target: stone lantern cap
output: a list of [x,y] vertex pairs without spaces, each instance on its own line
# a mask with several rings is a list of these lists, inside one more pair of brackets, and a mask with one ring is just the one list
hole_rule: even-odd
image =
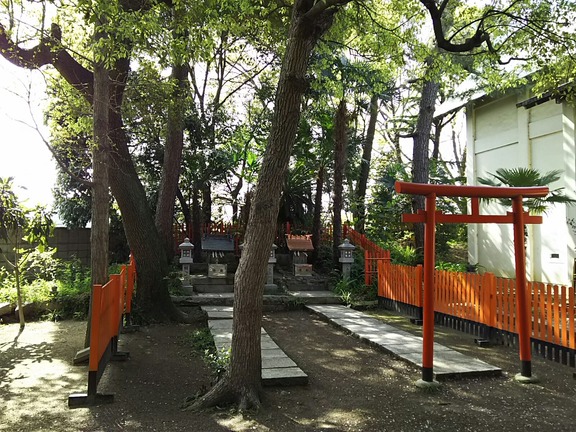
[[181,250],[180,264],[191,264],[193,261],[191,252],[194,248],[194,245],[190,242],[189,238],[185,238],[183,244],[182,242],[179,246],[180,252]]
[[190,250],[194,249],[194,245],[191,243],[189,238],[185,238],[183,242],[178,246],[180,250]]
[[269,264],[272,264],[277,262],[276,255],[276,250],[278,247],[277,245],[273,243],[272,246],[270,253],[270,255],[268,261]]

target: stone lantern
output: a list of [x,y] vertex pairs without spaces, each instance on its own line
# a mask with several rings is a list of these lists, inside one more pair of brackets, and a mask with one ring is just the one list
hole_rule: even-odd
[[192,253],[195,246],[190,242],[189,238],[185,238],[183,243],[179,244],[179,248],[181,252],[181,256],[179,262],[182,266],[182,271],[184,275],[190,275],[190,266],[193,262]]
[[277,261],[276,257],[276,253],[277,245],[273,244],[271,249],[270,254],[268,261],[267,280],[266,284],[270,285],[274,284],[273,277],[274,270],[274,266]]
[[353,254],[354,249],[355,251],[355,246],[350,243],[348,239],[345,239],[343,243],[337,247],[340,251],[340,255],[339,262],[342,263],[342,273],[344,278],[349,278],[350,276],[351,266],[354,261]]

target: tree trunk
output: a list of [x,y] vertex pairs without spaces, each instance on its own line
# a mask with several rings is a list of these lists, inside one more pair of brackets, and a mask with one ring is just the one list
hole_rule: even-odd
[[319,253],[319,249],[321,242],[321,225],[322,203],[322,197],[324,181],[325,169],[322,164],[319,169],[316,181],[316,190],[314,202],[314,208],[312,232],[312,238],[313,250],[311,254],[311,261],[313,265],[317,261]]
[[200,193],[198,181],[194,183],[192,194],[192,211],[193,229],[192,227],[194,246],[194,262],[202,262],[202,229],[203,221],[201,208],[200,203]]
[[359,232],[364,233],[365,226],[366,208],[365,204],[367,185],[369,177],[373,145],[377,120],[379,112],[378,95],[373,95],[370,102],[370,115],[366,137],[363,148],[363,153],[360,168],[360,176],[358,181],[358,185],[356,189],[356,214],[354,215],[355,223],[355,230]]
[[[92,191],[91,240],[91,282],[93,291],[95,285],[105,285],[108,281],[109,220],[109,210],[110,204],[108,168],[109,162],[109,136],[108,132],[110,103],[110,90],[109,75],[103,63],[96,62],[94,72],[93,123],[94,144],[92,150]],[[95,296],[91,295],[88,320],[85,338],[85,348],[90,347],[90,337],[92,300]]]
[[16,283],[17,299],[17,303],[19,322],[19,334],[23,331],[25,327],[25,323],[24,306],[22,298],[21,276],[20,265],[20,233],[18,227],[16,230],[16,236],[14,252],[14,275]]
[[121,210],[126,237],[135,259],[138,273],[138,282],[135,301],[138,311],[144,320],[159,321],[167,319],[182,319],[183,315],[176,309],[171,300],[165,279],[168,274],[168,265],[164,252],[164,246],[156,229],[152,212],[148,204],[143,186],[139,179],[130,155],[128,151],[127,139],[119,112],[113,109],[110,113],[111,134],[113,147],[110,169],[110,184],[112,192]]
[[125,233],[136,262],[138,274],[138,282],[135,301],[138,311],[144,320],[157,321],[168,319],[183,320],[183,314],[174,307],[169,294],[166,279],[169,269],[164,253],[164,247],[155,225],[152,211],[147,200],[144,188],[138,176],[128,148],[129,140],[125,132],[120,110],[125,83],[129,68],[129,59],[122,59],[117,61],[115,69],[111,71],[111,109],[109,113],[110,133],[112,147],[109,171],[111,189],[121,211]]
[[342,241],[342,217],[341,215],[343,207],[343,181],[346,164],[347,154],[348,128],[348,115],[346,107],[346,101],[342,99],[337,110],[335,119],[334,166],[333,208],[333,254],[334,268],[338,268],[339,264],[339,251],[338,247]]
[[207,394],[193,404],[192,409],[214,405],[222,401],[236,401],[241,409],[260,406],[261,374],[261,356],[260,347],[263,295],[268,258],[275,235],[279,204],[283,181],[287,170],[300,119],[302,96],[307,86],[305,77],[310,55],[319,37],[331,26],[334,11],[322,11],[311,18],[305,14],[316,5],[310,0],[297,0],[294,6],[288,40],[278,83],[271,129],[251,207],[242,256],[236,274],[234,292],[234,313],[230,368],[223,380]]
[[171,79],[176,82],[168,110],[167,123],[167,137],[165,146],[161,180],[155,218],[155,223],[160,237],[163,243],[167,261],[171,262],[174,254],[173,235],[173,226],[175,199],[177,192],[181,165],[184,136],[184,119],[185,109],[184,102],[186,97],[188,69],[187,65],[173,65]]
[[[417,123],[413,141],[413,158],[412,181],[416,183],[429,183],[429,146],[431,130],[435,105],[439,89],[439,84],[434,81],[427,79],[424,82],[422,92]],[[418,223],[414,225],[415,245],[418,256],[422,256],[424,248],[424,224]],[[415,213],[419,210],[424,210],[426,197],[415,195],[412,202],[413,212]]]
[[94,136],[94,146],[92,150],[92,205],[91,228],[91,258],[92,284],[105,284],[108,280],[109,218],[110,203],[108,170],[109,162],[109,137],[108,128],[109,122],[110,98],[109,75],[103,63],[96,63],[94,73],[93,132]]
[[202,196],[202,222],[208,224],[212,224],[212,214],[211,212],[212,208],[212,204],[211,185],[210,181],[205,181],[201,188]]
[[[181,210],[183,214],[185,222],[185,233],[191,233],[192,227],[192,215],[191,210],[188,203],[185,198],[180,188],[177,188],[177,198],[180,204]],[[184,239],[178,239],[179,241]],[[190,234],[187,235],[190,236]]]

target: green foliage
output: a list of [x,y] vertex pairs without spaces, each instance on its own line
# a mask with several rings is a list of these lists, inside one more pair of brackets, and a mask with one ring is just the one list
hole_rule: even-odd
[[214,350],[214,341],[212,335],[210,331],[207,327],[203,327],[205,328],[198,329],[188,333],[186,336],[186,341],[197,354],[202,354],[206,351]]
[[[91,288],[91,277],[89,268],[76,259],[65,261],[54,258],[51,251],[43,252],[33,251],[30,256],[27,269],[23,274],[21,289],[22,298],[24,303],[36,303],[47,305],[52,309],[42,318],[47,319],[85,319],[87,315]],[[15,305],[17,296],[15,274],[3,268],[0,268],[0,302],[9,302]],[[112,265],[109,273],[118,272],[120,265]]]
[[171,295],[184,295],[182,280],[181,281],[182,273],[178,270],[170,272],[167,280],[168,290]]
[[216,350],[213,337],[209,329],[207,328],[203,328],[194,331],[186,335],[186,341],[197,354],[201,355],[207,366],[211,369],[214,380],[216,383],[222,377],[228,368],[230,363],[230,350],[221,349],[220,352]]
[[60,261],[56,275],[57,291],[59,295],[66,296],[72,296],[85,293],[89,294],[91,290],[91,278],[90,269],[82,264],[77,258],[69,261]]
[[414,247],[407,245],[403,245],[396,242],[389,242],[386,246],[387,249],[390,250],[392,263],[407,265],[412,266],[416,265],[420,262],[420,258],[417,253]]
[[[495,173],[488,173],[490,177],[486,178],[479,177],[478,182],[485,185],[494,186],[523,187],[544,186],[550,186],[551,184],[560,180],[561,170],[555,170],[547,172],[543,174],[537,169],[520,167],[511,169],[501,168],[497,169]],[[575,204],[576,200],[568,197],[563,193],[564,187],[550,190],[549,194],[542,198],[524,198],[523,203],[524,207],[529,211],[538,214],[546,213],[546,210],[552,205],[560,203],[571,204]],[[511,207],[512,203],[511,199],[499,199],[497,200],[503,207]]]
[[211,370],[213,375],[214,381],[217,382],[223,377],[225,373],[228,369],[230,364],[230,359],[231,349],[222,349],[217,352],[205,352],[204,360]]
[[437,261],[436,264],[435,268],[439,270],[443,270],[453,272],[467,272],[470,266],[466,263],[461,263],[463,262],[457,263],[451,262]]
[[365,286],[363,275],[361,278],[342,278],[336,282],[333,290],[342,300],[342,301],[348,305],[353,305],[356,303],[366,301],[372,301],[377,299],[377,285]]

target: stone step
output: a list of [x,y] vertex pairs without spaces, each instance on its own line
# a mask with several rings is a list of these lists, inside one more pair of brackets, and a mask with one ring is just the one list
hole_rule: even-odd
[[[287,290],[292,291],[325,291],[329,290],[329,285],[327,281],[306,281],[305,278],[294,278],[297,280],[288,281],[286,285]],[[298,280],[299,279],[305,279],[303,280]]]
[[[329,291],[300,291],[298,292],[290,292],[286,294],[265,294],[263,298],[265,310],[278,310],[292,308],[296,305],[315,304],[334,304],[341,305],[342,301],[338,296]],[[177,307],[206,306],[210,305],[217,306],[232,306],[234,293],[199,293],[194,295],[182,296],[172,296],[172,300]]]
[[310,291],[307,290],[303,291],[290,291],[289,294],[292,298],[304,304],[310,305],[317,304],[331,304],[340,305],[343,303],[341,298],[333,292],[329,291],[322,290],[318,291]]
[[190,274],[190,281],[194,286],[201,285],[211,285],[234,284],[234,273],[228,273],[226,278],[214,278],[208,277],[206,272],[206,274]]
[[195,292],[200,293],[232,293],[234,289],[234,284],[209,284],[205,285],[201,284],[199,285],[194,285],[193,288]]

